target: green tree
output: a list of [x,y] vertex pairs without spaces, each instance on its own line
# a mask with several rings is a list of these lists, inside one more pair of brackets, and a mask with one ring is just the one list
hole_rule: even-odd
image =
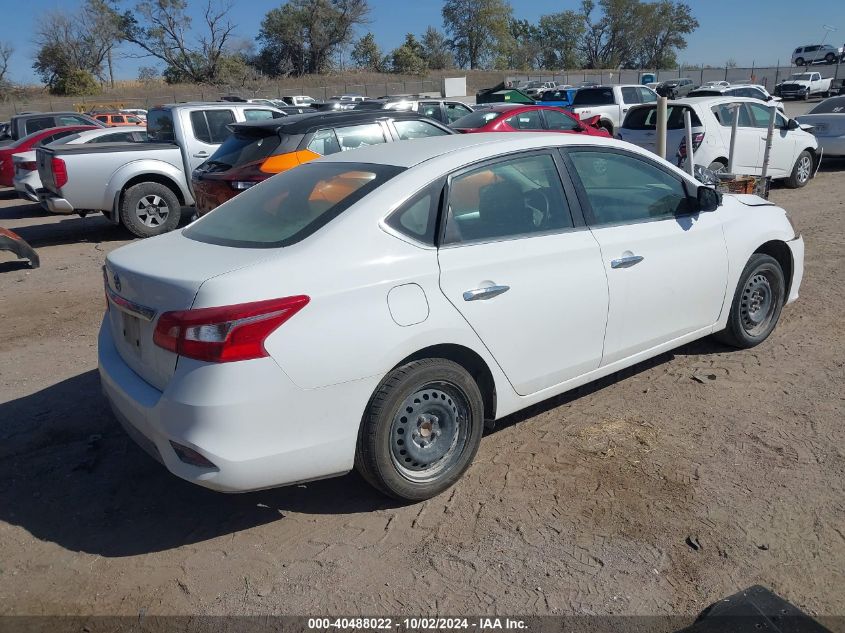
[[84,96],[97,94],[100,90],[100,86],[90,72],[79,69],[74,69],[58,77],[53,87],[53,92],[57,94],[71,96]]
[[433,26],[429,26],[426,30],[422,38],[422,55],[430,69],[439,70],[452,68],[454,64],[454,58],[450,49],[449,44],[445,36]]
[[451,46],[457,62],[460,66],[475,69],[494,59],[502,47],[502,43],[507,43],[509,36],[508,32],[512,9],[506,0],[445,0],[442,10],[443,21],[445,30],[450,37]]
[[541,16],[539,23],[540,37],[542,44],[542,67],[550,69],[572,69],[581,67],[580,44],[586,32],[586,25],[582,14],[569,10],[563,12]]
[[393,50],[390,55],[391,64],[391,68],[393,72],[401,74],[423,74],[428,68],[426,61],[423,56],[424,52],[423,47],[413,34],[408,33],[404,43],[399,47]]
[[258,39],[262,46],[256,60],[261,71],[273,76],[324,72],[329,69],[333,56],[345,45],[350,43],[355,27],[366,23],[369,10],[367,0],[289,0],[283,6],[270,10],[263,19]]
[[634,61],[640,68],[673,68],[677,66],[677,52],[687,47],[686,36],[698,28],[699,24],[692,14],[690,7],[686,4],[669,0],[661,0],[653,3],[641,3],[638,9],[639,39]]
[[351,58],[354,64],[359,68],[374,72],[382,72],[384,56],[372,33],[368,33],[355,42],[351,52]]

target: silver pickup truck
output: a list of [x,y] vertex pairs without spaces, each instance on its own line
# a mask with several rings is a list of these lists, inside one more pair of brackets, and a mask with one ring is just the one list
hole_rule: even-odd
[[37,149],[36,161],[43,187],[37,194],[42,206],[50,212],[63,214],[101,212],[115,224],[123,224],[134,234],[140,237],[154,236],[174,229],[179,225],[182,207],[195,204],[189,182],[191,172],[211,155],[229,134],[228,125],[232,123],[286,116],[277,109],[257,104],[215,102],[166,105],[149,109],[147,121],[148,143],[123,143],[46,147]]

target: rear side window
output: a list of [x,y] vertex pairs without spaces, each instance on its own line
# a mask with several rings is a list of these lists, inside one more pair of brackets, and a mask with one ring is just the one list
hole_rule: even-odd
[[68,130],[66,131],[59,131],[52,134],[46,137],[37,143],[35,147],[40,147],[48,144],[67,136],[75,135],[75,132]]
[[318,130],[307,145],[307,149],[321,155],[330,155],[341,151],[337,138],[333,129]]
[[401,167],[372,164],[318,162],[304,165],[277,175],[233,198],[185,229],[183,234],[190,239],[225,246],[249,248],[275,248],[289,246],[307,238],[351,206],[402,171]]
[[257,109],[248,109],[244,111],[245,120],[249,121],[258,120],[264,120],[278,118],[284,115],[271,110]]
[[234,122],[234,113],[230,110],[216,110],[209,110],[195,111],[190,113],[190,117],[194,134],[197,139],[208,144],[217,144],[221,143],[229,136],[229,132],[226,126]]
[[640,103],[640,94],[638,88],[632,87],[624,87],[621,89],[623,101],[626,104],[633,104]]
[[[642,107],[631,110],[624,121],[623,128],[631,130],[656,130],[657,107]],[[684,112],[687,108],[673,105],[667,108],[667,129],[675,130],[684,128]],[[691,122],[693,126],[701,126],[701,122],[696,113],[690,109],[691,117]]]
[[439,203],[443,187],[443,182],[437,182],[415,195],[387,218],[386,224],[397,231],[414,239],[429,245],[433,245],[435,240],[436,222],[439,209]]
[[59,126],[86,125],[90,125],[90,121],[82,117],[73,115],[63,115],[57,117],[57,121],[56,125]]
[[409,120],[394,120],[394,125],[400,139],[404,140],[446,135],[449,133],[427,121]]
[[577,91],[573,100],[573,106],[589,106],[614,105],[615,101],[612,88],[582,88]]
[[147,123],[147,132],[149,140],[155,142],[175,142],[175,134],[173,118],[171,110],[160,109],[158,110],[152,110],[148,112]]
[[446,114],[449,124],[471,113],[471,109],[462,104],[453,102],[453,103],[445,103],[446,110]]
[[112,116],[112,122],[115,123],[125,123],[125,117],[124,117],[120,115],[114,115],[116,116]]
[[26,135],[55,126],[53,117],[40,117],[27,120],[25,125],[26,131]]
[[279,147],[281,140],[278,134],[252,134],[236,133],[230,135],[212,155],[207,162],[210,167],[218,166],[224,168],[236,167],[267,158]]
[[580,123],[573,118],[562,112],[550,109],[543,110],[543,113],[548,129],[553,130],[575,131],[581,129]]
[[531,110],[510,117],[506,119],[506,123],[513,128],[519,130],[542,130],[543,128],[539,110]]
[[739,107],[739,126],[744,127],[754,127],[748,112],[744,107],[742,103],[736,103],[734,104],[727,103],[714,106],[711,109],[714,114],[721,125],[725,127],[732,127],[734,106]]
[[385,139],[382,127],[377,123],[366,124],[353,126],[341,127],[336,128],[335,131],[341,150],[345,151],[362,147],[384,143]]

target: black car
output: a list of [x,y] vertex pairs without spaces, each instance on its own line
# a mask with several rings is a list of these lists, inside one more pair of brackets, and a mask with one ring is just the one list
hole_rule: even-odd
[[198,214],[206,213],[246,189],[276,174],[296,167],[321,156],[387,142],[455,134],[450,128],[414,112],[398,112],[378,110],[361,111],[315,112],[228,125],[231,134],[206,162],[201,164],[192,174],[192,186]]

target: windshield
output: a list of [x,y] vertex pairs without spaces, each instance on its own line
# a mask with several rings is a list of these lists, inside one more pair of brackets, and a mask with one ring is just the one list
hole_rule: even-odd
[[716,96],[722,96],[722,92],[718,90],[710,90],[706,89],[702,90],[701,89],[697,90],[694,90],[689,93],[687,97],[693,97]]
[[845,115],[845,96],[837,96],[824,100],[813,108],[808,114],[841,114]]
[[613,89],[609,87],[603,88],[583,88],[578,90],[574,97],[572,105],[576,107],[583,106],[614,105],[614,100]]
[[261,160],[271,155],[279,146],[281,142],[279,135],[270,130],[258,128],[251,132],[238,132],[231,134],[206,162],[207,166],[220,167],[226,169],[247,164],[251,162]]
[[464,129],[476,129],[482,127],[502,114],[501,112],[490,110],[478,110],[462,117],[450,124],[450,127]]
[[274,248],[290,246],[310,236],[355,203],[405,169],[396,166],[345,162],[320,162],[303,165],[275,176],[233,198],[185,229],[183,235],[197,241],[226,246],[248,248]]
[[789,80],[797,80],[810,81],[812,76],[810,73],[798,73],[790,75]]

